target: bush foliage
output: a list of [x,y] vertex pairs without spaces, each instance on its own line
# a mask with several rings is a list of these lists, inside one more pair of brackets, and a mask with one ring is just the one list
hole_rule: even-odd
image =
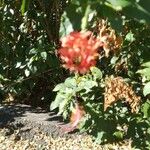
[[[104,143],[112,141],[127,139],[131,139],[134,147],[142,149],[150,149],[150,49],[150,13],[149,8],[150,2],[145,0],[81,0],[57,0],[53,1],[41,0],[21,0],[23,1],[0,0],[0,40],[0,94],[1,100],[7,96],[13,95],[17,99],[21,99],[36,106],[40,103],[49,103],[54,100],[51,104],[51,110],[58,108],[58,112],[63,115],[64,119],[70,120],[70,128],[66,129],[68,133],[78,127],[82,133],[85,131],[93,135],[97,143]],[[61,68],[62,64],[66,69]]]

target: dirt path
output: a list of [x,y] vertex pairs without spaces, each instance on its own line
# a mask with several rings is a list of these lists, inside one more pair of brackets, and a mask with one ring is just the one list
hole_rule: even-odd
[[[8,128],[8,130],[14,130],[10,132],[12,132],[16,130],[20,130],[20,133],[24,131],[26,131],[27,135],[29,136],[30,131],[31,132],[31,136],[33,136],[32,130],[36,128],[42,132],[43,132],[48,135],[52,135],[55,137],[59,136],[60,137],[73,136],[70,134],[65,134],[61,127],[63,123],[63,121],[61,117],[56,115],[56,113],[52,112],[46,112],[46,111],[39,108],[37,108],[35,109],[27,105],[23,105],[19,104],[17,105],[2,105],[0,108],[0,127],[3,128]],[[31,138],[30,137],[26,137],[29,138]]]
[[[124,148],[119,147],[119,149],[117,145],[109,145],[101,146],[93,142],[91,137],[85,134],[86,135],[81,135],[77,132],[72,134],[66,134],[62,128],[62,123],[63,125],[62,119],[59,115],[58,117],[54,112],[47,112],[39,108],[35,109],[27,105],[23,105],[19,104],[17,105],[1,105],[0,108],[0,150],[55,150],[105,150],[109,149],[120,150],[124,150]],[[130,149],[130,144],[128,144],[128,149],[125,145],[125,149],[131,150]]]

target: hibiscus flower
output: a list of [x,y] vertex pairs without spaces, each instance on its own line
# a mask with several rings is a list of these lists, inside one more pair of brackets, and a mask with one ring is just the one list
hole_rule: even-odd
[[98,56],[97,48],[101,46],[100,41],[93,36],[91,31],[87,31],[85,32],[73,32],[61,39],[61,47],[58,51],[58,53],[63,63],[63,67],[70,70],[72,72],[83,74],[87,73],[90,69],[90,67],[95,66],[96,64],[96,59]]

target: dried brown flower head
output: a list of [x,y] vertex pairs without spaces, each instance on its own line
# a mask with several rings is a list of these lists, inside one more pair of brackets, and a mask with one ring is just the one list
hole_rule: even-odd
[[103,43],[103,49],[105,53],[105,56],[108,57],[109,57],[110,52],[116,53],[119,48],[120,50],[120,48],[122,44],[123,40],[121,36],[116,36],[115,30],[114,30],[109,26],[108,25],[107,21],[105,20],[99,20],[97,23],[96,29],[98,33],[98,37]]
[[129,104],[131,108],[131,112],[136,112],[138,111],[138,107],[140,102],[140,97],[136,95],[134,91],[133,91],[131,86],[129,86],[129,84],[125,82],[123,78],[121,77],[111,77],[106,79],[106,83],[104,97],[104,110],[105,110],[109,107],[114,103],[118,101],[119,100],[125,100],[128,104],[129,102]]

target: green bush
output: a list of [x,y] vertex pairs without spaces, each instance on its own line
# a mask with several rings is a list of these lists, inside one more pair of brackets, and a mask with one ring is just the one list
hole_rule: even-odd
[[[134,146],[141,149],[150,149],[149,144],[149,130],[150,124],[149,119],[149,81],[144,78],[148,78],[148,68],[141,70],[141,65],[150,60],[149,50],[150,48],[150,38],[149,34],[150,30],[149,26],[150,14],[147,6],[149,2],[143,1],[120,1],[122,0],[112,1],[107,0],[101,1],[85,1],[72,1],[66,10],[62,17],[62,21],[60,31],[61,35],[69,39],[67,34],[73,31],[91,30],[96,37],[98,35],[97,30],[97,19],[106,18],[110,24],[110,26],[118,32],[118,35],[122,37],[123,41],[121,49],[115,55],[110,53],[109,57],[104,57],[105,50],[103,47],[103,52],[99,54],[101,56],[97,62],[97,72],[99,72],[99,79],[95,78],[92,71],[84,75],[77,75],[67,78],[64,83],[58,84],[54,89],[57,93],[55,100],[51,105],[51,109],[59,108],[59,114],[63,115],[64,119],[68,118],[71,122],[71,128],[68,128],[68,132],[73,130],[75,128],[79,128],[81,132],[84,131],[94,135],[96,142],[101,143],[110,142],[110,141],[126,139],[132,139]],[[128,88],[128,92],[134,93],[132,98],[133,102],[138,101],[140,95],[140,100],[139,111],[135,113],[132,113],[132,104],[128,101],[126,103],[124,98],[117,96],[121,101],[116,101],[110,104],[111,107],[104,110],[106,104],[105,97],[107,84],[105,81],[113,75],[112,80],[117,81],[117,77],[121,77],[123,80],[123,84]],[[65,61],[64,56],[60,57]],[[141,73],[141,77],[138,73]]]
[[[31,99],[31,103],[36,106],[40,102],[52,100],[57,92],[56,98],[51,105],[51,109],[59,108],[59,114],[63,115],[64,119],[71,119],[72,125],[70,131],[75,128],[79,128],[81,132],[86,131],[94,136],[97,143],[104,143],[117,140],[131,139],[133,146],[142,149],[150,149],[150,122],[149,118],[150,114],[150,93],[149,86],[150,80],[149,76],[150,48],[150,13],[149,8],[150,2],[145,0],[83,0],[57,0],[53,1],[41,0],[22,0],[22,2],[15,0],[0,0],[0,40],[0,98],[2,99],[6,92],[13,94],[20,99]],[[79,33],[91,31],[96,39],[100,35],[100,31],[104,25],[102,19],[107,20],[107,36],[111,33],[114,40],[114,43],[109,39],[108,43],[105,41],[102,46],[92,49],[99,49],[95,52],[100,56],[95,67],[95,60],[89,61],[93,63],[93,67],[85,66],[88,72],[81,75],[84,70],[79,73],[72,74],[62,68],[59,59],[66,61],[66,59],[61,57],[60,48],[63,47],[60,42],[60,38],[69,36],[71,32]],[[116,85],[115,81],[127,88],[127,95],[133,96],[132,102],[126,100],[126,96],[123,98],[121,91],[117,97],[113,103],[106,104],[105,98],[107,91],[108,85],[107,80]],[[136,103],[139,110],[133,113],[134,108],[132,103],[140,98],[140,104]],[[72,61],[76,64],[80,65],[81,57]],[[118,45],[118,50],[113,51],[115,45]],[[101,22],[101,26],[97,24]],[[121,43],[119,46],[119,39]],[[105,42],[108,44],[104,46]]]
[[[14,95],[15,94],[18,99],[24,99],[24,98],[33,100],[33,105],[37,101],[41,101],[42,97],[49,93],[50,91],[56,83],[54,82],[60,80],[60,74],[62,74],[62,69],[60,68],[59,61],[55,54],[55,50],[58,45],[59,37],[59,25],[61,14],[66,4],[60,8],[59,16],[54,16],[56,4],[52,2],[48,3],[45,1],[33,1],[31,2],[23,0],[22,2],[16,1],[11,1],[5,0],[0,2],[0,16],[1,20],[0,29],[0,37],[1,41],[0,48],[0,74],[1,86],[3,95],[7,95],[8,92]],[[35,95],[39,93],[39,96]],[[51,84],[51,87],[48,85]],[[36,100],[35,102],[34,97]]]

